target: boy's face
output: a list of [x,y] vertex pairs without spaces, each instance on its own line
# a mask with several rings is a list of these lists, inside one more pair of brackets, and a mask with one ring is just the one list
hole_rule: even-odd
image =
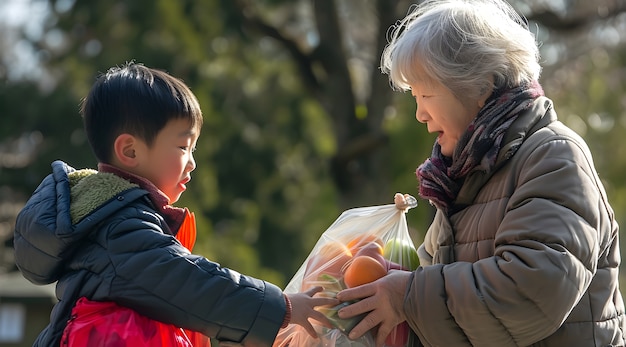
[[142,140],[135,146],[138,163],[132,172],[149,180],[168,197],[170,204],[175,203],[186,189],[185,185],[191,178],[190,174],[196,167],[192,152],[195,150],[196,142],[199,136],[199,131],[190,125],[189,121],[184,119],[171,119],[157,135],[150,148]]

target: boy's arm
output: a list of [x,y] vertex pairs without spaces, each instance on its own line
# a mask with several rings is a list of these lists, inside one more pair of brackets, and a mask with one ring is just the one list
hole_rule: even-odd
[[108,253],[116,275],[111,281],[107,299],[115,301],[151,318],[203,333],[219,340],[241,343],[245,340],[256,341],[256,345],[271,345],[285,317],[286,303],[282,291],[275,285],[222,267],[201,256],[191,254],[172,237],[161,232],[155,220],[145,213],[139,218],[121,221],[108,232],[107,243]]

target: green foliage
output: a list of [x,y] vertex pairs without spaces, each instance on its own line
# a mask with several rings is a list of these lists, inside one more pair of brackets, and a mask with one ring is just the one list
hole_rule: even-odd
[[42,179],[43,173],[50,172],[50,164],[53,160],[64,158],[79,165],[93,164],[93,160],[89,160],[90,153],[83,135],[81,119],[76,108],[78,102],[62,90],[58,89],[49,94],[40,92],[37,86],[28,82],[17,82],[0,85],[0,107],[3,111],[0,120],[0,145],[3,149],[0,170],[2,177],[1,183],[25,194],[32,192]]

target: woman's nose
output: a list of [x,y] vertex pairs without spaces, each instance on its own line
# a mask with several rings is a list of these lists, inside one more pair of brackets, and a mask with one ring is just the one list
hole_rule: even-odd
[[428,114],[423,109],[418,106],[416,110],[416,114],[415,116],[417,121],[421,123],[426,123],[428,119]]

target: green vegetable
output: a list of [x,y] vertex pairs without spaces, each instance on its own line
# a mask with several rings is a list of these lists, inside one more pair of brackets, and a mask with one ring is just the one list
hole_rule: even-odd
[[351,302],[344,302],[340,304],[330,308],[326,307],[322,307],[318,308],[318,311],[322,312],[331,322],[335,327],[344,333],[347,334],[365,317],[365,313],[348,319],[343,319],[338,316],[338,312],[341,308],[349,305],[355,302],[353,301]]

